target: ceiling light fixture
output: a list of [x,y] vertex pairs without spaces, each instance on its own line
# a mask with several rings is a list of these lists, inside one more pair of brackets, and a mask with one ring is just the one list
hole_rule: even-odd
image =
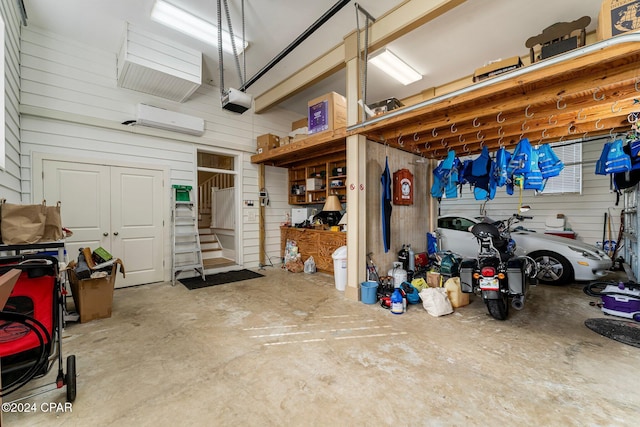
[[[187,35],[205,42],[213,46],[217,46],[218,42],[217,36],[218,32],[217,26],[167,2],[162,0],[156,0],[151,13],[151,19],[159,23],[174,29]],[[233,49],[229,32],[223,29],[223,50],[228,53],[233,54]],[[238,56],[248,46],[248,42],[243,44],[241,38],[234,36]]]
[[418,80],[422,79],[422,75],[408,65],[393,53],[387,49],[381,50],[381,52],[371,56],[369,62],[381,70],[401,83],[405,86]]

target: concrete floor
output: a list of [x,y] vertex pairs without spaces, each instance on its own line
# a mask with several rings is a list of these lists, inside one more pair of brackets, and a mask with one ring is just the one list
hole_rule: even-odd
[[419,305],[410,306],[408,312],[397,316],[380,307],[347,300],[333,287],[333,276],[296,274],[269,267],[262,278],[191,291],[180,285],[160,284],[115,290],[112,318],[68,325],[64,332],[63,355],[76,354],[78,367],[78,396],[69,413],[43,412],[41,403],[66,401],[63,388],[23,401],[35,405],[35,413],[4,413],[4,426],[175,426],[179,425],[302,426],[404,425],[417,426],[637,426],[640,415],[640,349],[602,337],[583,326],[584,319],[603,316],[577,284],[565,287],[536,286],[523,312],[512,311],[507,322],[494,321],[479,298],[447,317],[433,318]]

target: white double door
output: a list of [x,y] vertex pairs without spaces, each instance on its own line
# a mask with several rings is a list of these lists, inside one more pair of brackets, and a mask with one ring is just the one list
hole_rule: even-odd
[[164,195],[162,170],[102,165],[43,159],[43,195],[48,204],[60,201],[63,226],[69,228],[74,234],[65,240],[69,260],[77,258],[79,248],[88,247],[92,249],[102,247],[124,262],[126,278],[118,273],[115,287],[121,287],[163,281],[164,238],[163,227]]

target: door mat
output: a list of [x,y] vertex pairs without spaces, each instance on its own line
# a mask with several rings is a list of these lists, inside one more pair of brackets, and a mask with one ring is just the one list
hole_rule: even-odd
[[608,338],[636,347],[640,347],[640,323],[632,321],[602,318],[594,318],[585,320],[585,326],[594,331]]
[[261,277],[264,275],[245,269],[241,270],[237,270],[209,275],[206,275],[204,282],[200,276],[178,280],[190,290],[198,289],[217,285],[240,281]]

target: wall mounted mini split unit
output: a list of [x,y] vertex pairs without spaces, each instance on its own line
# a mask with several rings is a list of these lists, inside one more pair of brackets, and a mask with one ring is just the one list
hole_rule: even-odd
[[171,131],[200,136],[204,133],[205,127],[204,119],[144,104],[138,104],[137,112],[136,125],[158,128]]

